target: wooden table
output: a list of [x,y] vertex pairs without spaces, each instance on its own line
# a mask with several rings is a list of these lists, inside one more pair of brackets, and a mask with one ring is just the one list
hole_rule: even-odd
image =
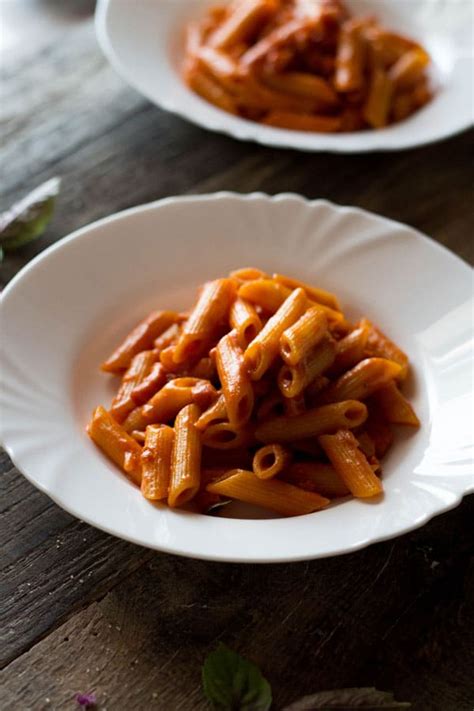
[[[164,555],[117,540],[71,517],[28,483],[2,453],[1,458],[4,515],[2,520],[4,620],[1,655],[4,666],[0,708],[10,711],[75,708],[74,693],[95,689],[101,710],[194,710],[207,708],[200,689],[200,668],[204,657],[220,640],[257,662],[273,685],[276,709],[305,694],[328,688],[371,685],[394,691],[398,699],[412,701],[414,711],[470,711],[474,705],[472,636],[474,572],[470,562],[474,497],[412,534],[342,557],[306,563],[264,566],[209,563]],[[55,219],[43,239],[8,258],[1,268],[3,285],[37,253],[72,230],[110,213],[164,196],[220,190],[281,192],[291,191],[366,208],[407,223],[427,233],[465,259],[473,260],[474,221],[471,203],[474,174],[472,134],[464,134],[441,144],[400,153],[353,156],[309,155],[246,144],[201,130],[155,108],[123,83],[107,65],[96,44],[90,18],[66,27],[52,42],[4,68],[5,82],[2,94],[3,142],[1,148],[3,207],[54,174],[64,177]]]

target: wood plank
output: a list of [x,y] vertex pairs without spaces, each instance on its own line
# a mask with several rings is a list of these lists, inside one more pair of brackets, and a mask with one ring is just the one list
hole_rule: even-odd
[[200,688],[200,668],[205,655],[221,640],[258,663],[272,684],[277,709],[304,694],[320,689],[356,685],[373,685],[394,690],[398,698],[412,701],[413,711],[468,710],[472,687],[469,669],[474,661],[474,650],[468,639],[469,610],[465,606],[466,597],[474,582],[474,569],[467,566],[472,543],[468,527],[474,511],[474,498],[470,497],[456,510],[436,519],[416,533],[347,556],[307,563],[263,566],[230,565],[188,560],[157,554],[139,570],[120,582],[104,599],[81,612],[8,666],[4,675],[4,707],[23,709],[68,709],[75,691],[96,690],[100,708],[206,709]]

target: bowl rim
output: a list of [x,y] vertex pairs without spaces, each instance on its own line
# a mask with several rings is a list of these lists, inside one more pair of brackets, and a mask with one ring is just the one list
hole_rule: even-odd
[[[203,129],[222,135],[264,146],[282,149],[296,150],[307,153],[325,152],[339,154],[359,154],[379,152],[396,152],[434,144],[458,135],[469,129],[474,124],[474,110],[454,127],[446,125],[436,132],[414,140],[410,138],[412,132],[408,132],[405,139],[398,142],[392,143],[383,129],[376,131],[359,131],[343,135],[362,138],[366,135],[372,136],[370,144],[339,141],[340,134],[312,133],[271,128],[243,118],[230,115],[207,102],[205,107],[212,109],[212,117],[203,117],[199,114],[188,110],[184,104],[165,95],[158,97],[154,96],[144,88],[140,86],[121,59],[116,51],[109,29],[108,19],[112,6],[118,0],[97,0],[94,22],[97,41],[103,53],[117,74],[129,85],[155,105],[180,118]],[[308,138],[308,134],[314,143],[296,144],[291,137]],[[473,62],[474,57],[462,57]],[[386,128],[392,130],[395,125]]]

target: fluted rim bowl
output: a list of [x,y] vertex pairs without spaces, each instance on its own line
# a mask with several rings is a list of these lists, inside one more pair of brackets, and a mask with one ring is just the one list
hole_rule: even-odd
[[310,133],[272,128],[228,114],[203,100],[184,85],[180,75],[180,66],[183,53],[183,30],[189,20],[199,16],[213,0],[155,0],[134,3],[129,0],[99,0],[96,12],[96,35],[103,52],[119,75],[129,84],[156,105],[206,129],[231,136],[239,140],[252,141],[269,146],[307,151],[325,151],[347,153],[402,150],[445,139],[473,125],[474,104],[472,94],[474,71],[474,49],[472,43],[473,6],[470,0],[418,0],[414,2],[398,2],[394,0],[348,0],[347,5],[357,15],[375,14],[387,27],[417,39],[430,53],[433,61],[431,74],[436,93],[434,100],[408,119],[380,130],[335,134]]
[[[457,505],[464,494],[472,490],[472,386],[469,351],[472,340],[471,270],[462,260],[415,230],[371,213],[318,200],[311,202],[290,193],[279,196],[222,194],[171,198],[127,210],[82,228],[46,250],[25,267],[5,289],[1,302],[2,335],[0,357],[1,438],[13,461],[26,478],[71,514],[113,535],[158,550],[204,559],[247,562],[295,561],[347,553],[417,528],[434,516]],[[98,450],[83,431],[94,405],[109,403],[116,383],[97,368],[116,342],[152,308],[185,308],[192,302],[198,284],[248,264],[270,271],[287,273],[335,292],[352,319],[366,314],[390,334],[410,356],[414,368],[408,394],[423,424],[417,432],[398,431],[395,445],[384,462],[384,497],[376,502],[348,500],[316,513],[294,518],[252,519],[211,517],[151,504]]]

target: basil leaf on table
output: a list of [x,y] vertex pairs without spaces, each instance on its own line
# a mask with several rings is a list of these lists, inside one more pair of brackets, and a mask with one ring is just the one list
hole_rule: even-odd
[[256,665],[237,654],[221,643],[216,650],[207,656],[203,666],[202,677],[204,693],[213,706],[221,711],[268,711],[272,702],[271,687]]
[[54,177],[41,185],[0,215],[0,245],[2,252],[16,249],[32,241],[43,234],[53,214],[55,201],[60,189],[60,178]]
[[399,702],[395,701],[392,693],[378,690],[372,687],[368,688],[352,688],[324,691],[313,694],[302,698],[286,707],[282,711],[310,711],[320,709],[327,711],[334,709],[341,711],[351,711],[354,709],[361,709],[367,711],[396,711],[400,709],[406,709],[410,707],[411,703]]

